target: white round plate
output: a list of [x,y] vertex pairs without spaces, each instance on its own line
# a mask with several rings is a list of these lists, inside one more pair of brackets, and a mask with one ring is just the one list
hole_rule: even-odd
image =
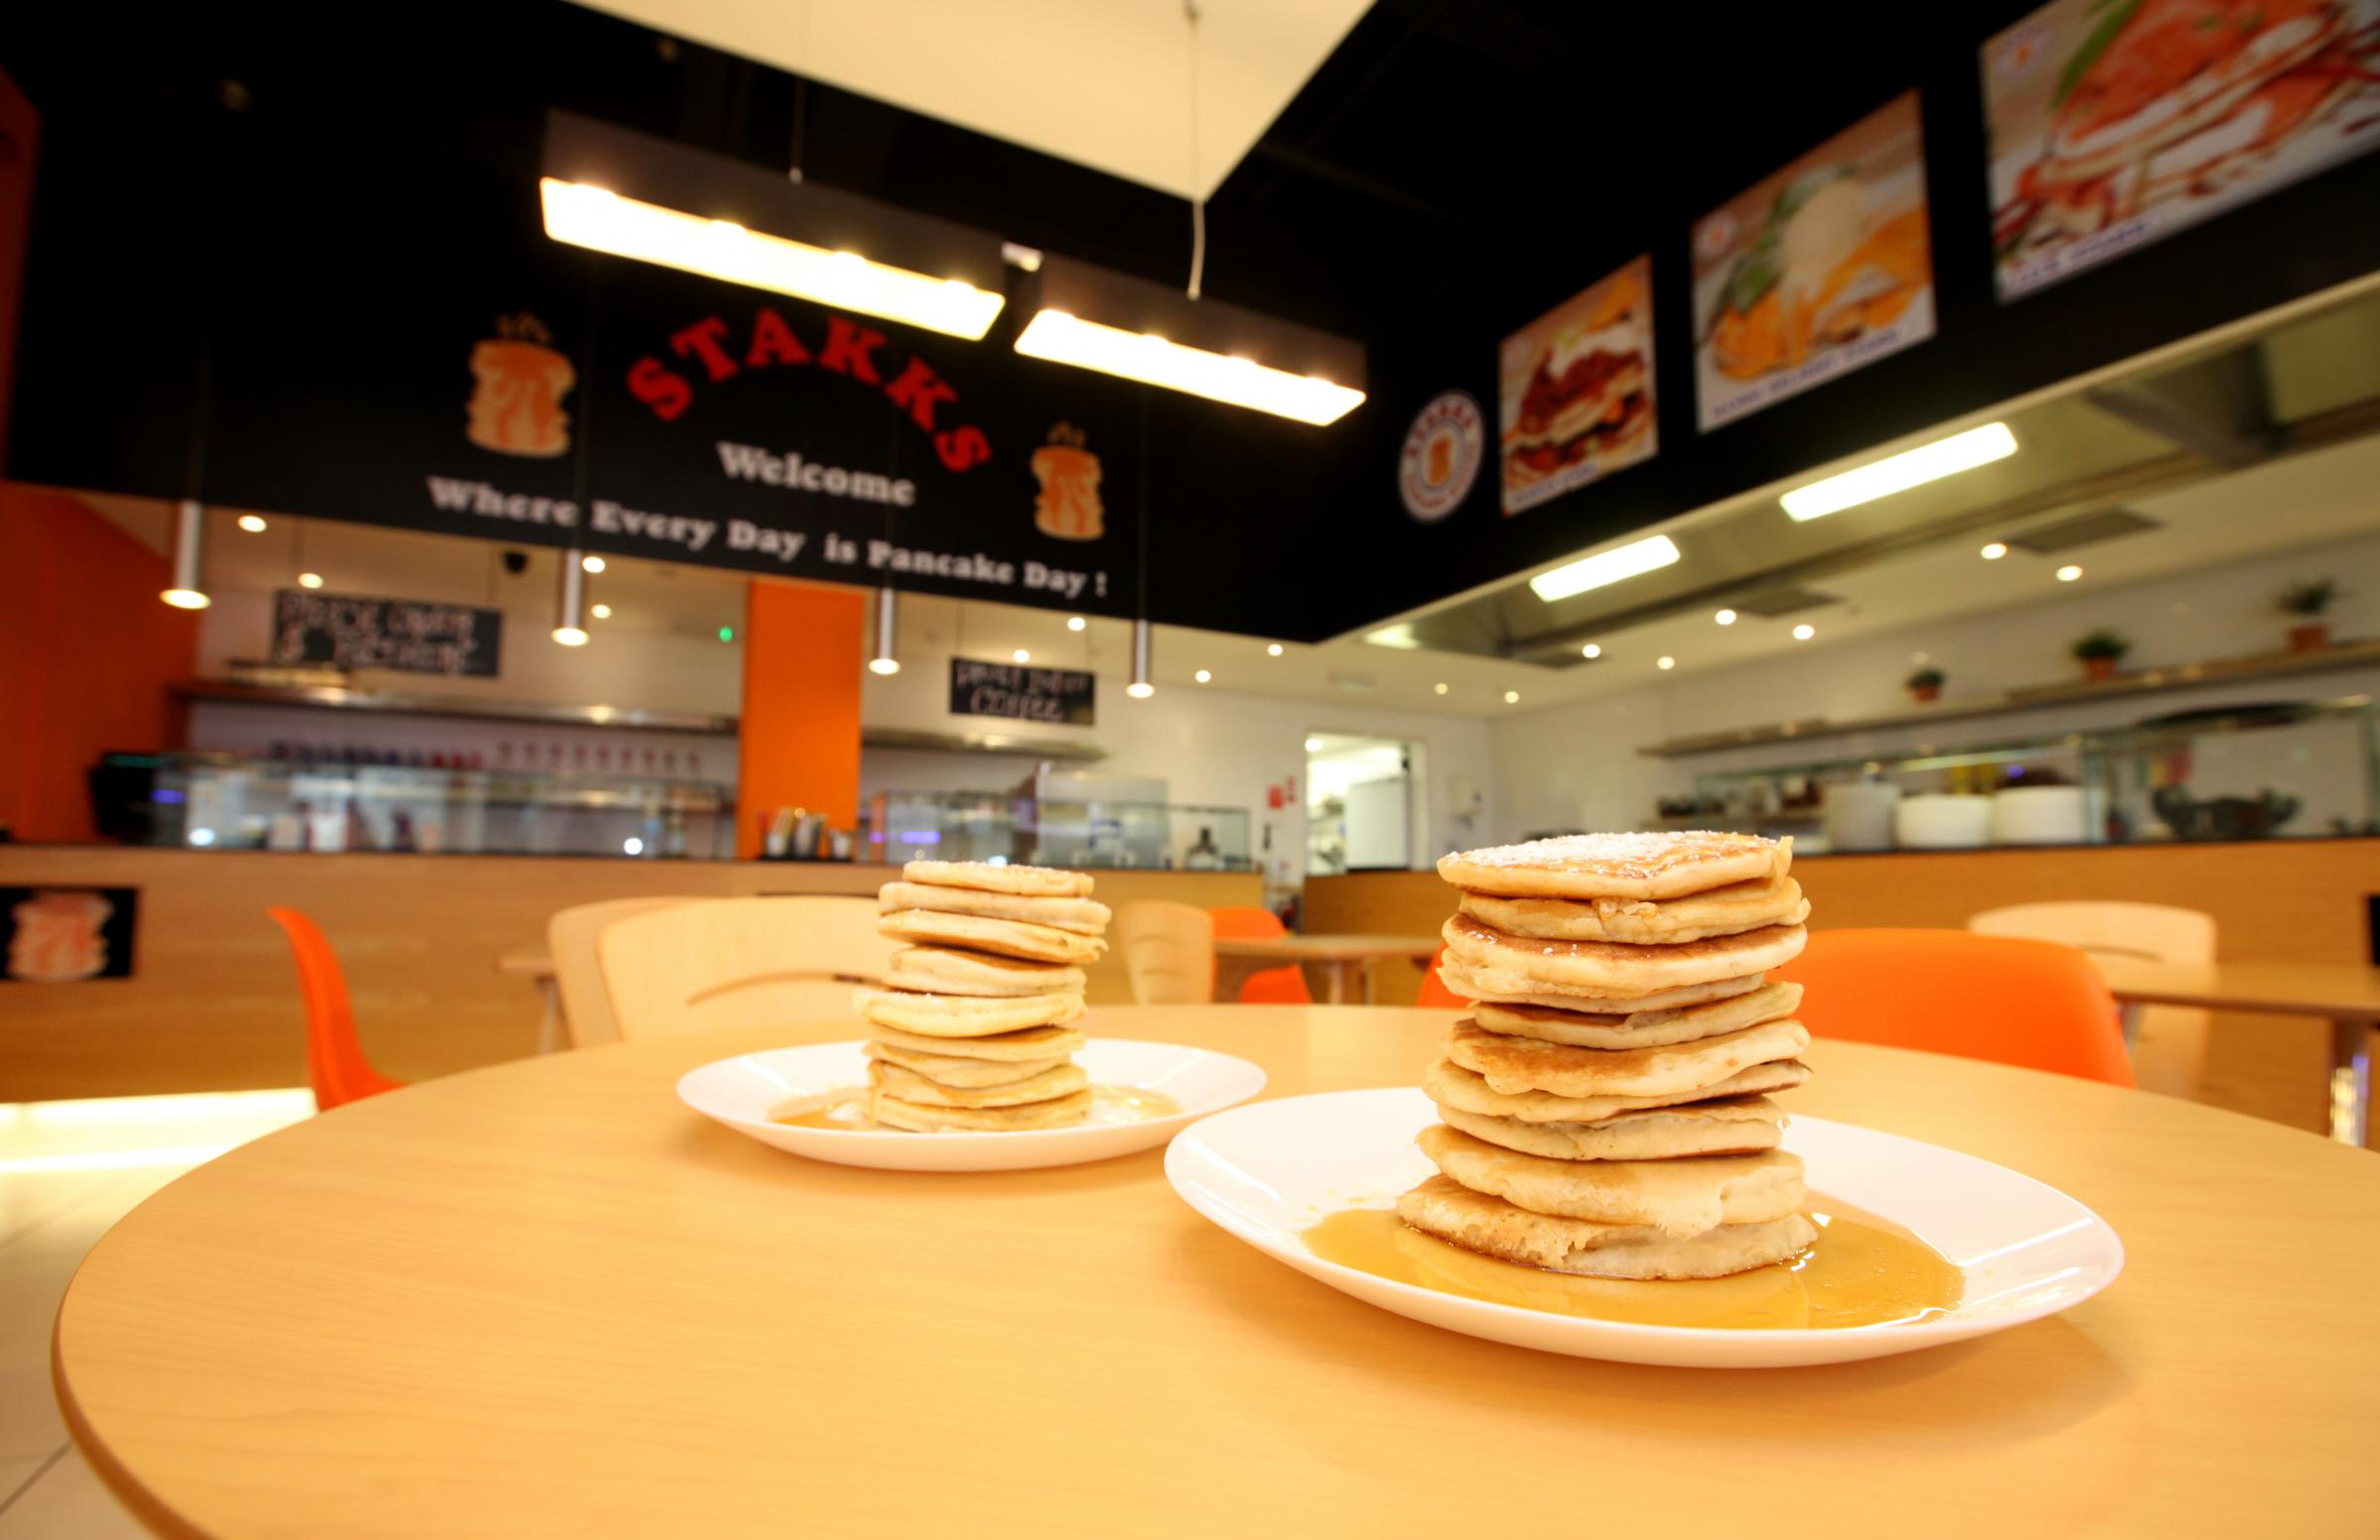
[[2104,1289],[2123,1268],[2123,1246],[2105,1221],[2058,1190],[1994,1164],[1926,1143],[1815,1118],[1792,1118],[1784,1146],[1804,1157],[1811,1191],[1902,1225],[1962,1268],[1965,1281],[1963,1301],[1944,1317],[1913,1323],[1835,1329],[1742,1330],[1661,1327],[1562,1315],[1482,1301],[1391,1280],[1315,1256],[1299,1233],[1335,1211],[1383,1207],[1437,1169],[1412,1141],[1437,1113],[1420,1091],[1400,1088],[1324,1094],[1272,1101],[1208,1119],[1173,1141],[1166,1158],[1167,1177],[1185,1202],[1221,1228],[1291,1266],[1368,1303],[1446,1329],[1513,1345],[1582,1357],[1682,1366],[1770,1367],[1869,1359],[1976,1337],[2061,1312]]
[[763,1051],[716,1061],[687,1072],[676,1085],[680,1100],[701,1114],[774,1147],[822,1161],[899,1170],[988,1171],[1063,1165],[1099,1160],[1156,1146],[1199,1118],[1233,1107],[1263,1090],[1265,1071],[1245,1059],[1181,1045],[1095,1037],[1073,1056],[1095,1086],[1159,1092],[1179,1103],[1179,1113],[1155,1119],[1126,1119],[1100,1107],[1084,1125],[1046,1130],[914,1132],[902,1130],[797,1126],[772,1122],[769,1114],[789,1100],[866,1085],[868,1063],[859,1040]]

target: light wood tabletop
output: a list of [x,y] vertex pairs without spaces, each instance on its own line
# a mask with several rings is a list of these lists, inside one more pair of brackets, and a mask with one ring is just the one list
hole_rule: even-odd
[[[1242,975],[1259,965],[1315,964],[1324,972],[1327,1004],[1347,1003],[1350,972],[1358,975],[1360,1001],[1370,1004],[1373,986],[1370,965],[1382,959],[1407,958],[1426,963],[1443,943],[1437,935],[1352,934],[1292,934],[1276,937],[1215,938],[1216,957]],[[1238,999],[1237,981],[1219,974],[1217,998],[1228,1001]]]
[[2116,999],[2127,1004],[2177,1006],[2223,1011],[2317,1017],[2330,1020],[2329,1126],[2333,1139],[2359,1148],[2369,1145],[2371,1100],[2370,1039],[2375,1024],[2380,1022],[2380,968],[2351,965],[2249,962],[2184,964],[2092,954]]
[[[2052,1183],[2103,1214],[2128,1247],[2129,1269],[2108,1292],[2062,1317],[1925,1354],[1814,1369],[1677,1370],[1565,1359],[1453,1335],[1368,1306],[1281,1266],[1193,1214],[1165,1185],[1158,1150],[1086,1166],[961,1176],[815,1165],[706,1123],[673,1099],[680,1072],[734,1051],[853,1034],[840,1022],[619,1045],[479,1070],[345,1107],[203,1165],[133,1212],[91,1251],[60,1311],[54,1365],[70,1426],[112,1484],[164,1533],[218,1536],[957,1535],[1469,1534],[1490,1512],[1496,1529],[1676,1534],[1736,1505],[1775,1521],[1895,1534],[2368,1534],[2380,1509],[2380,1467],[2368,1450],[2380,1359],[2371,1306],[2380,1263],[2380,1160],[2281,1126],[2094,1082],[1889,1048],[1821,1041],[1793,1109],[1945,1143]],[[1446,1032],[1443,1012],[1318,1007],[1095,1007],[1093,1032],[1200,1044],[1262,1062],[1274,1096],[1413,1082]]]

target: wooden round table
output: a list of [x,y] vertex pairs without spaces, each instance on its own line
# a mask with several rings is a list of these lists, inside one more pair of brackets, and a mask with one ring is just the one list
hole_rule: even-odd
[[[809,1163],[707,1124],[673,1099],[681,1070],[739,1050],[856,1035],[843,1021],[589,1050],[468,1073],[361,1103],[262,1139],[196,1170],[134,1211],[92,1250],[61,1306],[55,1351],[59,1390],[79,1443],[119,1492],[164,1533],[220,1536],[1417,1534],[1799,1528],[1905,1534],[2368,1534],[2380,1511],[2369,1426],[2380,1405],[2380,1160],[2305,1133],[2143,1093],[1940,1056],[1822,1042],[1791,1108],[1944,1142],[2055,1183],[2109,1218],[2129,1247],[2129,1270],[2108,1293],[2065,1316],[1953,1348],[1821,1369],[1685,1371],[1577,1361],[1471,1340],[1373,1309],[1284,1268],[1197,1218],[1165,1186],[1158,1151],[1076,1168],[976,1175],[901,1174]],[[1447,1012],[1330,1007],[1100,1007],[1093,1031],[1213,1046],[1265,1064],[1274,1095],[1413,1082],[1447,1027]]]

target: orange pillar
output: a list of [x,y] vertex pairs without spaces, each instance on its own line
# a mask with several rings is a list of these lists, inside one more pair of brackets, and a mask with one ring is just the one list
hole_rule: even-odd
[[840,828],[855,828],[858,819],[862,678],[865,658],[866,591],[841,587],[756,580],[748,583],[744,639],[740,763],[738,856],[748,860],[760,855],[763,821],[779,807],[802,807]]

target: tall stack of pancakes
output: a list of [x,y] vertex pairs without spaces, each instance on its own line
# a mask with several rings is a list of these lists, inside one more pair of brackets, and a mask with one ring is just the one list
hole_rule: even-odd
[[1789,1258],[1812,1242],[1801,1159],[1779,1149],[1785,1117],[1763,1094],[1801,1084],[1809,1070],[1795,1058],[1810,1036],[1794,1018],[1801,986],[1763,978],[1802,950],[1808,906],[1789,872],[1790,844],[1736,833],[1579,835],[1453,855],[1439,862],[1440,876],[1463,891],[1458,912],[1445,926],[1444,982],[1476,1003],[1423,1082],[1442,1119],[1418,1139],[1441,1173],[1402,1196],[1397,1211],[1411,1227],[1475,1251],[1554,1271],[1606,1278],[1710,1278]]
[[881,934],[909,944],[892,956],[886,987],[858,989],[853,1004],[870,1027],[870,1116],[880,1125],[916,1130],[1017,1130],[1064,1126],[1085,1121],[1094,1100],[1084,1071],[1069,1058],[1087,1039],[1069,1024],[1084,1013],[1085,965],[1104,952],[1109,908],[1089,898],[1094,880],[1085,874],[1038,867],[923,861],[906,865],[902,879],[880,888]]

